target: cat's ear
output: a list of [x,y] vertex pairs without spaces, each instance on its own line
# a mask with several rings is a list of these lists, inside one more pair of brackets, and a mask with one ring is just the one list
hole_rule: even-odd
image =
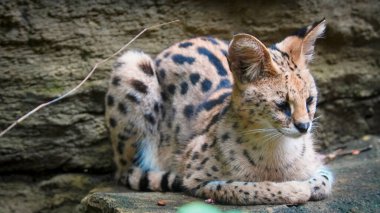
[[310,25],[300,29],[296,31],[293,35],[289,36],[282,41],[282,42],[277,45],[283,47],[279,47],[290,54],[294,61],[299,62],[303,62],[307,64],[311,62],[313,57],[314,51],[315,43],[317,39],[323,37],[324,31],[325,33],[326,23],[325,19],[316,22]]
[[244,83],[253,81],[263,75],[272,74],[276,74],[273,70],[272,64],[272,60],[269,52],[265,45],[256,38],[248,34],[236,34],[233,38],[229,46],[228,55],[228,59],[231,70],[234,76],[236,82]]

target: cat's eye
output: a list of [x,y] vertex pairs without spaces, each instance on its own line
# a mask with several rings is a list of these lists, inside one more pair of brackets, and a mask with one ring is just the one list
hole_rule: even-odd
[[311,105],[314,99],[314,98],[315,97],[311,96],[307,98],[306,103],[307,105]]
[[277,103],[276,102],[277,107],[282,111],[289,117],[291,116],[291,111],[289,103],[285,101]]
[[314,98],[315,97],[311,96],[307,98],[306,103],[307,112],[310,112],[309,106],[311,105],[314,99]]

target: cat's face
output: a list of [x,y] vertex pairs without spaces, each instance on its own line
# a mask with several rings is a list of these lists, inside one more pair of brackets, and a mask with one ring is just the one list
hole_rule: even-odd
[[308,68],[308,64],[311,59],[314,47],[315,39],[319,37],[323,32],[325,27],[324,20],[303,29],[304,34],[299,33],[295,35],[289,36],[281,42],[266,48],[262,43],[252,36],[244,34],[237,35],[231,43],[229,51],[229,58],[231,69],[234,74],[235,82],[233,97],[233,104],[241,116],[250,121],[252,128],[259,126],[263,128],[262,133],[267,129],[274,129],[283,135],[296,138],[308,133],[311,129],[316,108],[317,94],[316,86],[313,78]]

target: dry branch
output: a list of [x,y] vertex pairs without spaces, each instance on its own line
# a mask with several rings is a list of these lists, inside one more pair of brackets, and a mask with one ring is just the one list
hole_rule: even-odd
[[0,136],[1,137],[6,134],[6,133],[31,115],[43,108],[54,103],[59,101],[72,94],[84,84],[92,75],[98,66],[106,62],[124,50],[139,37],[146,31],[166,25],[177,22],[179,22],[179,20],[175,20],[173,21],[168,22],[160,24],[159,24],[145,28],[139,33],[131,40],[121,48],[117,51],[107,58],[99,62],[97,62],[87,76],[75,87],[66,93],[59,97],[48,102],[42,104],[38,106],[18,119],[5,129],[5,130],[1,131]]
[[326,154],[322,156],[325,163],[329,163],[331,161],[335,160],[336,158],[348,155],[357,155],[363,152],[364,152],[368,151],[372,149],[372,145],[368,145],[368,146],[357,149],[348,150],[344,150],[344,148],[339,148],[336,150],[330,153]]

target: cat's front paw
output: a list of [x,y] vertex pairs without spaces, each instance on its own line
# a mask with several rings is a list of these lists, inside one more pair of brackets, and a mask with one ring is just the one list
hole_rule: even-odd
[[315,177],[314,177],[308,180],[308,183],[310,187],[311,191],[311,195],[310,200],[312,200],[316,201],[325,199],[331,194],[331,190],[332,186],[331,182],[326,176],[321,175],[323,176]]

